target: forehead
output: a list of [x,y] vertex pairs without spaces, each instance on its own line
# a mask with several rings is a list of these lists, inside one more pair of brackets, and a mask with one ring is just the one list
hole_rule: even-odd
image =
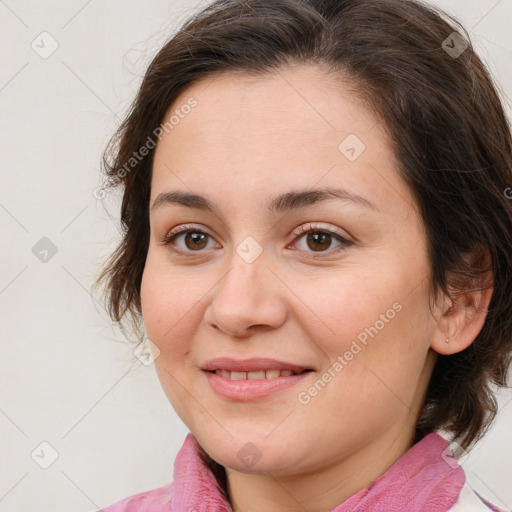
[[355,133],[362,137],[370,129],[378,126],[377,120],[364,104],[351,84],[329,77],[319,69],[303,65],[291,67],[261,76],[253,76],[242,73],[226,73],[204,78],[190,86],[178,96],[166,112],[165,120],[176,114],[193,97],[198,105],[185,116],[180,116],[179,124],[171,129],[175,137],[167,137],[168,141],[178,143],[178,138],[194,136],[198,146],[211,141],[219,145],[219,149],[226,149],[225,145],[231,142],[231,150],[239,153],[250,146],[254,156],[260,142],[279,144],[281,148],[299,150],[306,141],[309,149],[323,139],[322,149],[330,145],[337,149],[336,143],[342,134]]
[[[231,190],[248,198],[302,188],[321,186],[340,186],[363,193],[371,191],[375,204],[412,202],[409,192],[396,172],[394,157],[383,125],[359,97],[353,84],[327,76],[321,69],[305,66],[296,66],[267,75],[255,77],[239,73],[227,73],[205,78],[193,84],[180,94],[166,112],[163,123],[172,116],[178,121],[168,133],[164,132],[157,146],[153,165],[152,200],[168,187],[206,191],[222,190],[225,195]],[[192,101],[196,102],[194,108],[182,108]]]

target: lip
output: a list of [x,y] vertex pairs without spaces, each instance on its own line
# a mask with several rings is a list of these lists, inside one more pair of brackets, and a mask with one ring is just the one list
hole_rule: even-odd
[[[308,371],[300,374],[289,376],[282,376],[271,379],[259,379],[233,380],[229,379],[210,371],[202,370],[214,392],[223,397],[230,400],[246,402],[261,399],[278,392],[289,388],[308,378],[316,372]],[[266,369],[271,369],[267,365]]]
[[202,369],[208,371],[213,371],[220,369],[230,371],[246,372],[276,369],[283,370],[290,370],[297,373],[307,369],[315,370],[309,366],[303,366],[288,362],[267,358],[234,359],[229,357],[220,357],[207,361],[202,367]]

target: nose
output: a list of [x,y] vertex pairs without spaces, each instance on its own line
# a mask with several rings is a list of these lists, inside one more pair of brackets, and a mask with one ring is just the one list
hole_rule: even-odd
[[256,332],[280,328],[286,318],[287,312],[284,295],[287,288],[277,276],[277,272],[269,267],[268,260],[263,252],[253,260],[237,253],[230,259],[230,266],[228,270],[213,289],[211,302],[205,312],[204,321],[212,327],[220,330],[230,336],[245,338]]

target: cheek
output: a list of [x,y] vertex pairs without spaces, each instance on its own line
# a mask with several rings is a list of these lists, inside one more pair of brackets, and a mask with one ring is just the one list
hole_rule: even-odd
[[414,278],[392,262],[390,257],[387,265],[368,267],[364,270],[346,269],[342,276],[325,276],[315,281],[315,286],[310,282],[302,282],[301,288],[296,290],[298,297],[305,297],[309,312],[302,322],[302,328],[309,331],[309,338],[319,340],[317,344],[328,358],[327,364],[333,364],[341,355],[344,374],[352,374],[354,383],[372,376],[371,370],[385,377],[390,385],[403,386],[405,381],[415,380],[423,365],[429,346],[428,306],[428,298],[425,286],[417,286],[418,278]]
[[[194,313],[194,306],[202,295],[201,290],[196,293],[191,293],[192,288],[187,278],[186,282],[163,265],[154,260],[149,254],[142,278],[141,287],[141,304],[143,320],[149,339],[154,342],[163,354],[172,346],[173,351],[182,352],[178,344],[179,340],[186,339],[185,333]],[[187,347],[182,347],[184,351]]]
[[188,393],[183,393],[183,389],[187,387],[187,376],[190,369],[188,362],[188,356],[190,352],[190,342],[200,306],[197,301],[205,294],[202,290],[192,293],[189,279],[185,280],[171,271],[167,265],[155,262],[152,258],[148,256],[141,284],[141,302],[143,319],[148,338],[157,346],[160,352],[155,361],[155,367],[162,387],[169,401],[179,416],[185,420],[187,416],[188,406],[187,401]]
[[[417,391],[424,378],[423,371],[428,351],[428,340],[425,312],[425,291],[421,286],[412,293],[407,278],[397,270],[375,278],[369,276],[347,277],[336,282],[325,280],[324,287],[318,287],[307,303],[315,313],[315,331],[309,331],[310,338],[315,340],[327,358],[321,378],[327,377],[330,382],[315,400],[317,405],[332,421],[332,425],[345,425],[347,416],[362,431],[369,431],[386,420],[390,425],[398,417],[408,417],[414,406]],[[319,338],[319,332],[327,333]],[[326,293],[319,293],[322,288]]]
[[349,350],[352,340],[364,342],[366,338],[371,339],[369,332],[376,332],[372,328],[376,323],[379,333],[389,330],[389,326],[398,321],[401,297],[399,280],[402,276],[372,272],[369,268],[363,272],[359,269],[346,268],[337,275],[331,271],[327,274],[309,282],[302,281],[300,288],[294,290],[298,297],[304,297],[304,303],[308,306],[307,323],[303,321],[303,328],[310,330],[311,336],[323,338],[325,347],[332,358]]

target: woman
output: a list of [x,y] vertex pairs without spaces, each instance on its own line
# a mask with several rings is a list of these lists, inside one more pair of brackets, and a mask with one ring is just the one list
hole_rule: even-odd
[[497,411],[490,385],[505,386],[511,351],[512,275],[512,149],[510,129],[490,77],[457,22],[420,3],[402,0],[218,0],[190,20],[164,45],[150,65],[129,114],[106,150],[104,162],[110,185],[124,188],[122,208],[123,240],[106,265],[98,282],[105,282],[107,304],[116,323],[129,317],[140,340],[149,337],[161,385],[175,410],[190,431],[174,463],[174,483],[124,499],[104,510],[199,511],[471,511],[500,510],[472,490],[457,459],[484,435]]

